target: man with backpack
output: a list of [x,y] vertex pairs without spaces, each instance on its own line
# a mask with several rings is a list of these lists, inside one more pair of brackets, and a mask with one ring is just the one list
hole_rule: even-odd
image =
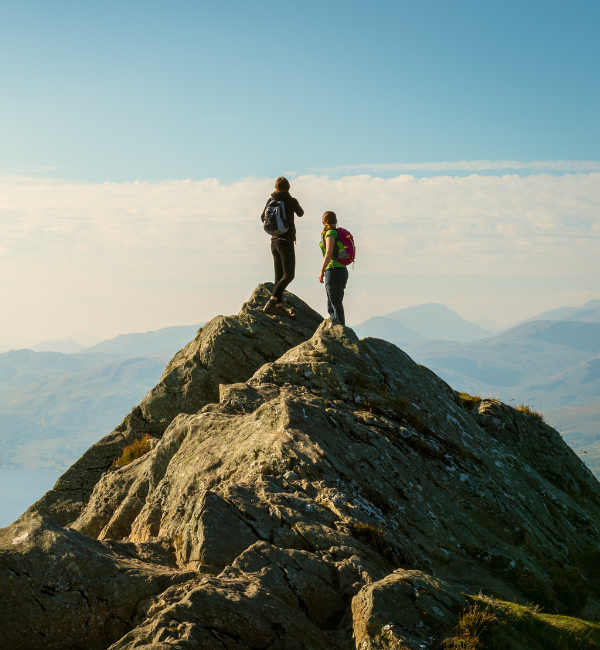
[[301,217],[305,214],[297,200],[290,195],[290,183],[285,177],[278,177],[275,183],[275,189],[262,212],[261,217],[266,232],[271,235],[271,250],[274,262],[275,279],[273,293],[264,308],[264,312],[292,318],[296,318],[293,313],[283,307],[282,300],[284,291],[294,278],[295,274],[295,250],[296,232],[294,220],[294,215]]

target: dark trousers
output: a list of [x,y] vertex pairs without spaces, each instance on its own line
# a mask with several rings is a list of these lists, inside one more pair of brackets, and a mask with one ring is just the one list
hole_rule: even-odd
[[344,292],[349,275],[347,267],[335,267],[324,271],[324,281],[327,294],[327,306],[330,317],[345,326],[345,317],[343,303]]
[[279,239],[271,239],[271,249],[274,261],[275,281],[275,285],[273,291],[273,296],[277,298],[278,303],[282,302],[283,292],[295,277],[295,242]]

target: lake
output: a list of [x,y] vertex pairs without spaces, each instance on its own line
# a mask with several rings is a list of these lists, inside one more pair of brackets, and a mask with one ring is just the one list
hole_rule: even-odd
[[42,496],[47,490],[51,489],[61,473],[45,470],[8,467],[0,467],[0,527],[7,526],[20,516],[25,510]]

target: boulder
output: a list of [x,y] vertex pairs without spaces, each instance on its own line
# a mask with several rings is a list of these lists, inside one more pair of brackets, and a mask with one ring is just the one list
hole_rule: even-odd
[[356,646],[362,650],[396,650],[401,647],[410,650],[419,650],[438,644],[446,638],[450,629],[455,626],[459,615],[470,604],[460,587],[419,571],[399,569],[382,580],[363,587],[352,601],[353,624]]

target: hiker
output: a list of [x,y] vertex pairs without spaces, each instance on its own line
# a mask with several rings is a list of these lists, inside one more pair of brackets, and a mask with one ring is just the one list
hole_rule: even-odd
[[284,291],[295,277],[295,250],[296,232],[294,220],[294,215],[301,217],[305,214],[297,200],[290,195],[290,183],[284,176],[277,178],[275,185],[275,189],[267,203],[261,216],[266,233],[271,234],[271,251],[273,256],[275,276],[274,287],[272,295],[264,307],[265,312],[295,319],[295,314],[290,310],[285,309],[282,303]]
[[338,227],[336,214],[331,211],[326,211],[323,216],[322,221],[324,228],[321,234],[320,248],[324,257],[318,281],[325,284],[327,299],[327,306],[330,317],[345,326],[345,317],[343,303],[344,292],[349,276],[347,266],[355,261],[355,247],[353,237],[347,230]]

